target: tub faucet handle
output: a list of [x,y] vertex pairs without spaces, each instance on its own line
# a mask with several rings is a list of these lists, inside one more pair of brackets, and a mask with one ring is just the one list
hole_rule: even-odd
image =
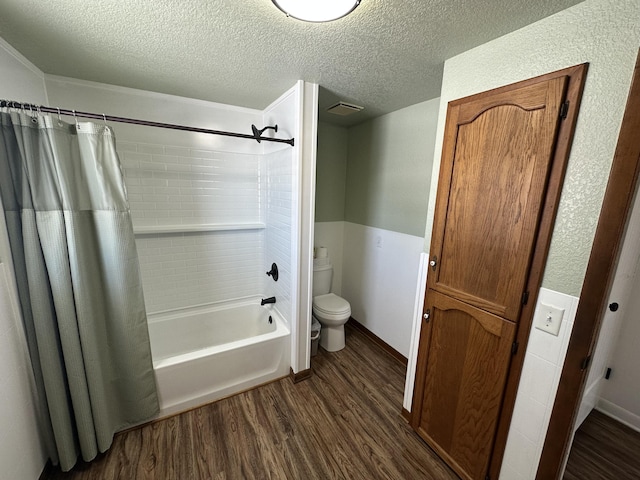
[[263,306],[266,304],[275,304],[276,302],[276,297],[274,296],[275,297],[271,297],[264,299],[261,300],[261,306]]
[[274,281],[278,281],[279,276],[278,269],[276,263],[272,263],[271,270],[266,272],[267,275],[272,277]]

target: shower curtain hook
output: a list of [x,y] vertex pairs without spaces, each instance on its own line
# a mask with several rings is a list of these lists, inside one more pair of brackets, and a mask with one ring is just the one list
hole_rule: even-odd
[[75,121],[76,129],[77,131],[80,128],[77,117],[75,108],[72,110]]
[[103,118],[104,126],[108,129],[107,121],[106,116],[104,113],[102,114]]
[[30,112],[30,115],[32,123],[37,123],[37,110],[33,109],[34,105],[30,104],[28,104]]
[[63,126],[63,123],[61,119],[61,111],[59,107],[57,108],[58,118],[58,126],[61,127]]

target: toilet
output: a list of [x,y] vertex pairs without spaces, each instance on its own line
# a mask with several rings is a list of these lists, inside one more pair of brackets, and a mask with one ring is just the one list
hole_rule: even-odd
[[326,248],[318,246],[314,260],[313,277],[313,298],[312,309],[313,315],[321,324],[320,346],[331,353],[345,348],[345,338],[344,325],[350,317],[351,313],[350,304],[344,299],[330,292],[333,270]]

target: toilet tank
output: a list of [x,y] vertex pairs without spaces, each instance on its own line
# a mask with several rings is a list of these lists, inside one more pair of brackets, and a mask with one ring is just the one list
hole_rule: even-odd
[[325,265],[314,265],[313,272],[313,280],[312,293],[313,297],[320,295],[326,294],[330,293],[331,289],[331,285],[333,268],[331,264],[327,264]]

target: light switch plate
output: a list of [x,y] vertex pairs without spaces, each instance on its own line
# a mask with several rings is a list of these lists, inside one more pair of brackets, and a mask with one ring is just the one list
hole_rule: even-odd
[[559,308],[554,306],[541,303],[535,318],[534,324],[535,328],[542,330],[556,336],[558,336],[564,313],[564,309]]

